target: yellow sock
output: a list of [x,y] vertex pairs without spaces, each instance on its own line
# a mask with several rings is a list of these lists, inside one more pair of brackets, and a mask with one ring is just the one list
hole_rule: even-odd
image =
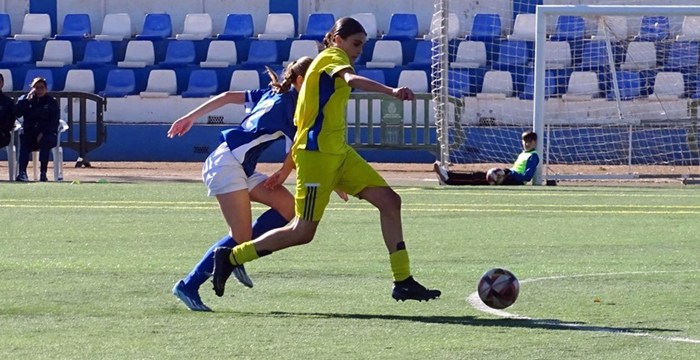
[[407,250],[403,249],[390,254],[390,263],[394,281],[402,281],[406,279],[411,276],[409,258]]
[[240,265],[245,263],[260,258],[252,242],[249,241],[234,247],[229,257],[230,262],[234,265]]

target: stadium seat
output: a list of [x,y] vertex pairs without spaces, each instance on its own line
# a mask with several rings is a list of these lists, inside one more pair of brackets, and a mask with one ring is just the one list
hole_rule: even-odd
[[633,42],[629,43],[624,62],[619,66],[623,70],[644,70],[656,68],[656,47],[654,42],[644,41],[640,41],[638,42]]
[[654,42],[670,39],[670,25],[668,17],[664,16],[643,16],[641,22],[639,33],[634,38],[635,41],[647,41]]
[[649,95],[649,99],[670,100],[674,100],[685,96],[685,84],[683,74],[680,72],[660,72],[656,74],[653,90],[653,95]]
[[[447,36],[448,40],[457,39],[460,35],[461,27],[460,20],[457,14],[452,12],[448,12]],[[431,23],[430,33],[425,35],[424,39],[428,40],[435,35],[440,34],[440,24],[438,19],[438,12],[434,13],[432,18]]]
[[114,62],[114,51],[111,43],[106,41],[88,41],[85,45],[83,60],[77,63],[79,67],[91,68],[100,67],[113,64]]
[[579,16],[558,16],[556,26],[554,32],[550,37],[550,41],[573,41],[582,40],[585,35],[585,22],[583,17]]
[[249,38],[254,35],[254,22],[251,14],[237,14],[233,13],[227,15],[223,33],[217,34],[217,39],[222,40],[239,40]]
[[257,40],[251,42],[248,55],[248,59],[242,63],[247,66],[259,67],[264,65],[277,64],[278,62],[278,51],[276,42],[272,40]]
[[145,91],[141,92],[139,95],[143,98],[163,98],[178,94],[177,93],[177,80],[175,71],[171,69],[153,69],[149,74]]
[[180,41],[170,41],[167,46],[164,60],[158,64],[162,68],[168,68],[181,67],[194,64],[195,60],[195,49],[194,42],[189,40],[182,40]]
[[5,147],[7,155],[9,181],[15,181],[17,175],[18,169],[17,157],[18,143],[17,139],[22,128],[20,121],[14,120],[14,126],[10,132],[10,140],[9,144]]
[[258,35],[258,39],[263,40],[283,40],[296,37],[296,33],[295,29],[294,18],[291,13],[268,13],[264,32]]
[[[386,79],[384,71],[380,69],[361,69],[358,71],[358,75],[365,77],[380,83],[386,85]],[[360,91],[362,90],[358,90],[356,91]]]
[[692,41],[676,41],[671,43],[667,58],[663,68],[668,71],[697,72],[699,65],[700,67],[699,56],[700,47],[698,42]]
[[[639,72],[633,71],[616,71],[617,87],[618,87],[620,100],[624,101],[628,100],[632,100],[641,96],[641,90],[642,84]],[[612,86],[607,92],[607,100],[616,100],[616,95]]]
[[216,93],[218,88],[218,84],[217,75],[215,70],[194,70],[190,73],[187,90],[182,92],[182,98],[195,97],[208,97]]
[[402,41],[409,40],[413,40],[417,38],[419,33],[418,20],[416,14],[412,13],[395,13],[391,15],[388,32],[382,37],[385,40],[397,40]]
[[67,72],[63,91],[71,91],[91,93],[95,93],[95,83],[94,74],[92,70],[88,69],[72,69]]
[[700,16],[685,16],[681,28],[680,33],[676,37],[676,41],[700,41]]
[[[59,119],[59,125],[57,131],[57,146],[51,149],[52,153],[53,165],[54,181],[63,181],[63,172],[62,168],[63,164],[63,150],[61,146],[61,135],[70,128],[68,125],[63,119]],[[34,181],[39,180],[39,151],[37,150],[32,152],[32,157],[33,177]]]
[[71,41],[67,40],[48,40],[45,45],[44,52],[42,59],[43,60],[35,62],[37,67],[63,67],[72,64],[73,60],[73,50]]
[[623,16],[602,16],[598,19],[596,35],[592,36],[591,40],[604,40],[608,39],[611,41],[619,41],[626,40],[628,36],[628,32],[627,17]]
[[321,42],[327,33],[335,23],[335,16],[331,13],[311,13],[308,17],[305,34],[300,34],[299,38],[302,39],[315,40]]
[[487,60],[486,48],[484,42],[478,41],[471,41],[467,40],[460,43],[457,49],[456,57],[454,62],[450,63],[450,67],[456,69],[473,68],[477,68],[486,66]]
[[144,17],[143,29],[141,33],[136,35],[135,38],[139,40],[160,40],[168,38],[172,36],[172,24],[170,15],[166,13],[149,13]]
[[527,66],[532,59],[529,46],[526,41],[512,40],[505,40],[500,46],[497,59],[494,63],[494,68],[498,70],[511,70],[508,68]]
[[95,40],[106,41],[119,41],[131,38],[132,34],[130,16],[126,13],[111,13],[104,16],[101,34],[95,35]]
[[286,67],[290,62],[295,61],[304,56],[308,56],[314,58],[319,52],[318,42],[314,40],[293,40],[290,47],[289,58],[283,62],[283,67],[287,68]]
[[0,38],[4,39],[5,38],[10,37],[12,32],[11,21],[9,14],[5,13],[0,13]]
[[572,63],[571,54],[571,48],[569,42],[565,41],[549,41],[544,43],[545,68],[550,69],[565,69],[571,67]]
[[1,73],[4,79],[4,83],[3,86],[1,90],[2,92],[6,92],[13,91],[13,80],[12,73],[10,69],[0,69],[0,75]]
[[569,79],[566,94],[562,94],[562,100],[567,101],[583,101],[601,97],[600,96],[600,91],[598,75],[594,72],[590,71],[573,71]]
[[522,13],[516,15],[512,33],[506,37],[508,40],[535,41],[536,25],[535,27],[536,14],[531,14]]
[[212,18],[208,13],[200,13],[196,14],[188,14],[185,16],[183,33],[175,35],[176,40],[188,40],[192,41],[197,40],[202,40],[211,37],[213,29]]
[[260,74],[255,70],[235,70],[232,75],[230,82],[229,89],[232,91],[243,91],[253,89],[257,89],[261,87],[260,80]]
[[39,41],[51,37],[51,20],[48,14],[30,13],[25,15],[22,27],[21,33],[15,34],[14,39],[16,40]]
[[134,70],[128,69],[113,69],[108,72],[105,88],[100,94],[100,96],[107,97],[122,97],[134,94],[136,90],[136,83]]
[[459,98],[466,96],[472,96],[481,91],[481,85],[485,73],[483,69],[450,69],[448,72],[448,95]]
[[378,40],[375,45],[371,60],[366,63],[367,68],[393,68],[398,66],[402,66],[403,61],[402,48],[401,42],[394,40]]
[[[544,89],[545,100],[546,99],[557,96],[559,84],[558,73],[556,70],[545,70]],[[523,91],[518,94],[520,99],[525,100],[533,100],[534,96],[534,70],[528,73],[525,79],[525,83]]]
[[513,83],[511,75],[509,71],[492,70],[487,72],[484,77],[481,92],[477,93],[477,98],[504,98],[513,96]]
[[47,90],[52,91],[56,90],[54,87],[54,78],[53,73],[50,69],[42,68],[29,68],[25,75],[24,84],[22,91],[29,91],[31,88],[31,83],[33,79],[37,77],[41,77],[45,79],[47,84]]
[[8,41],[6,42],[3,54],[2,61],[0,61],[0,66],[5,67],[13,67],[27,64],[28,63],[32,63],[34,59],[31,43],[27,41],[17,40],[19,41]]
[[485,13],[478,13],[474,16],[470,34],[467,36],[467,40],[478,41],[490,41],[501,37],[501,22],[499,14]]
[[148,40],[130,40],[127,45],[124,60],[117,63],[118,67],[135,68],[142,68],[148,66],[153,65],[155,61],[154,47],[152,42]]
[[399,76],[398,81],[398,87],[406,87],[410,88],[413,92],[418,93],[428,93],[430,90],[429,82],[426,71],[421,70],[402,70]]
[[377,38],[378,30],[376,18],[374,13],[357,13],[350,16],[358,21],[363,27],[367,33],[367,39],[373,39]]
[[578,66],[577,70],[584,71],[602,71],[609,68],[610,64],[606,47],[606,41],[598,41],[594,40],[594,41],[585,42],[583,47],[581,63]]
[[91,22],[88,14],[84,13],[74,13],[70,14],[66,14],[64,18],[62,30],[60,33],[56,34],[55,39],[60,40],[79,40],[88,38],[92,36]]
[[432,41],[417,41],[414,53],[414,57],[412,61],[407,64],[407,67],[414,69],[421,69],[425,70],[429,69],[432,64]]
[[200,63],[200,68],[222,68],[237,64],[237,50],[234,41],[226,40],[216,40],[209,43],[206,60]]

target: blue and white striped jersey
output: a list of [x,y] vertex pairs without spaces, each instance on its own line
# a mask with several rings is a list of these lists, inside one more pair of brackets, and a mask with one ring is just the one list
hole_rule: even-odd
[[285,137],[286,143],[286,150],[289,151],[296,131],[293,120],[298,93],[294,88],[283,94],[275,93],[271,88],[246,91],[246,107],[251,109],[240,125],[221,132],[220,140],[227,143],[229,148],[234,156],[242,165],[247,176],[252,175],[262,152],[276,140]]

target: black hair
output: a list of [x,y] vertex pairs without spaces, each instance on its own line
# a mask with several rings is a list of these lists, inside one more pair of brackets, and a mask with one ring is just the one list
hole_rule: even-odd
[[267,66],[265,66],[267,74],[271,77],[271,81],[269,84],[276,93],[287,93],[296,80],[298,76],[305,76],[307,69],[308,71],[309,66],[313,60],[311,57],[305,56],[290,63],[286,68],[283,74],[283,78],[281,83],[277,75],[272,69]]
[[366,31],[359,21],[351,17],[342,17],[336,21],[332,27],[325,36],[323,40],[323,43],[326,48],[333,46],[333,38],[337,35],[344,39],[354,34],[359,33],[363,33],[367,35]]
[[537,141],[537,134],[534,132],[530,130],[523,132],[521,137],[523,141],[529,142],[533,141]]

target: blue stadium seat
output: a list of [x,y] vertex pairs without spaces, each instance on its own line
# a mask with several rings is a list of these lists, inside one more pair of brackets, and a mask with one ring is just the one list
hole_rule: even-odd
[[[552,97],[556,97],[559,93],[559,89],[562,83],[567,84],[564,80],[559,77],[561,72],[557,70],[545,70],[545,99]],[[534,97],[534,71],[530,71],[526,77],[523,91],[519,93],[519,98],[523,100],[532,100]]]
[[599,41],[591,41],[585,42],[583,47],[581,61],[576,70],[583,71],[602,71],[609,68],[610,63],[608,59],[608,55],[605,41]]
[[507,40],[500,44],[497,60],[494,62],[493,67],[500,70],[507,70],[512,67],[519,66],[526,66],[532,59],[532,55],[529,47],[526,41],[514,40]]
[[72,14],[66,14],[64,18],[62,31],[58,34],[56,34],[55,39],[64,40],[80,40],[92,36],[91,24],[89,15],[85,13],[74,13]]
[[582,16],[559,16],[557,20],[555,31],[550,37],[550,41],[568,41],[583,40],[585,33],[585,22]]
[[170,41],[167,46],[165,58],[162,62],[158,64],[161,68],[169,68],[180,67],[193,64],[195,63],[195,49],[194,42],[189,40],[180,40],[176,41]]
[[11,20],[9,14],[5,13],[0,13],[0,38],[5,38],[10,36],[11,34]]
[[426,70],[431,67],[432,61],[432,41],[417,41],[414,53],[414,59],[406,65],[412,69],[421,69]]
[[635,41],[653,41],[651,42],[666,40],[670,38],[670,25],[668,17],[664,16],[644,16],[642,18],[639,33],[634,38]]
[[[618,71],[616,75],[620,98],[620,100],[631,100],[641,96],[641,91],[642,83],[639,72],[633,71]],[[612,85],[607,92],[607,100],[615,100],[615,93]]]
[[88,68],[100,67],[112,64],[114,64],[114,53],[111,41],[97,41],[93,40],[86,43],[85,47],[83,60],[78,62],[79,67]]
[[182,98],[195,97],[208,97],[216,93],[218,88],[218,84],[217,75],[215,70],[194,70],[190,73],[187,90],[182,92]]
[[108,73],[104,90],[100,92],[100,96],[107,97],[122,97],[135,94],[136,90],[136,83],[134,70],[128,69],[112,69]]
[[253,19],[251,14],[238,14],[232,13],[227,16],[223,33],[218,34],[217,38],[221,40],[239,40],[252,37],[254,33],[254,26]]
[[450,69],[448,72],[448,92],[449,96],[457,97],[459,98],[465,96],[474,96],[481,91],[485,70],[483,69],[474,68],[470,69]]
[[467,36],[467,40],[480,41],[488,41],[500,38],[501,36],[501,22],[499,14],[481,13],[477,13],[474,17],[470,34]]
[[33,63],[34,59],[32,47],[30,41],[18,40],[16,41],[10,41],[6,42],[3,54],[2,61],[0,61],[0,67],[10,67],[24,65],[27,63]]
[[300,39],[308,39],[313,40],[322,41],[326,34],[331,28],[334,25],[335,19],[334,15],[331,13],[313,13],[309,14],[306,28],[306,32],[299,36]]
[[401,41],[408,40],[413,40],[417,38],[419,32],[417,16],[412,13],[395,13],[391,15],[391,17],[388,31],[383,37],[384,40],[397,40]]
[[52,70],[45,68],[31,68],[26,71],[24,83],[23,91],[29,91],[31,88],[31,83],[33,79],[37,77],[41,77],[46,80],[47,86],[48,91],[52,91],[56,90],[54,87],[54,78]]
[[[381,69],[361,69],[356,73],[359,75],[370,79],[380,83],[386,85],[386,79],[384,71]],[[362,92],[362,90],[356,89],[356,91],[361,92]]]
[[692,71],[697,71],[699,64],[699,55],[700,47],[698,42],[692,41],[676,41],[671,43],[669,51],[664,67],[664,71],[679,71],[683,72]]
[[172,22],[169,14],[165,13],[150,13],[145,16],[142,33],[136,35],[135,38],[141,40],[159,40],[171,37],[172,35]]
[[279,64],[277,44],[272,40],[256,40],[251,42],[248,55],[248,59],[242,65],[249,67],[251,66],[256,67],[260,67],[264,65]]

